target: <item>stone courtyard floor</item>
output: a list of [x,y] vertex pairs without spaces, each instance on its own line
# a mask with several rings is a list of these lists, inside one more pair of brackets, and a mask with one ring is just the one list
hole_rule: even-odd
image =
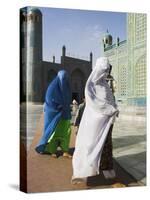
[[[110,181],[105,180],[101,173],[99,176],[91,177],[88,181],[88,186],[83,185],[72,185],[70,181],[72,174],[72,166],[71,159],[64,158],[60,155],[57,159],[53,158],[49,155],[41,155],[36,153],[34,149],[40,138],[42,133],[43,125],[43,113],[42,115],[43,105],[30,105],[29,111],[28,124],[29,124],[27,136],[24,135],[24,123],[22,120],[21,129],[21,136],[23,141],[27,138],[28,143],[27,170],[27,181],[28,185],[27,188],[28,192],[47,192],[75,190],[87,189],[106,188],[111,188],[116,186],[112,185],[118,182],[126,185],[126,187],[137,186],[142,186],[146,184],[146,129],[143,123],[139,123],[127,121],[123,121],[122,118],[116,121],[113,133],[113,143],[114,165],[117,174],[117,178],[113,181],[109,180]],[[71,153],[74,147],[75,137],[73,128],[70,143]],[[21,108],[22,118],[24,115],[24,107]]]
[[146,184],[146,126],[143,122],[129,121],[124,121],[118,120],[115,124],[113,134],[113,153],[116,161],[141,184],[147,185]]

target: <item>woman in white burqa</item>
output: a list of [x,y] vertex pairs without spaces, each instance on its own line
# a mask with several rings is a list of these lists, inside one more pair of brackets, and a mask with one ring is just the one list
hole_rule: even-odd
[[[115,117],[118,113],[118,112],[114,97],[110,88],[107,81],[107,77],[109,72],[110,67],[108,59],[106,57],[102,57],[97,59],[96,64],[91,74],[88,79],[85,87],[85,91],[86,105],[81,121],[76,139],[75,150],[73,157],[73,170],[72,183],[74,184],[79,182],[83,180],[86,181],[87,177],[92,176],[99,174],[99,170],[101,157],[103,149],[108,133],[110,127],[114,121]],[[105,171],[104,176],[109,177],[112,173],[112,169],[110,173]]]

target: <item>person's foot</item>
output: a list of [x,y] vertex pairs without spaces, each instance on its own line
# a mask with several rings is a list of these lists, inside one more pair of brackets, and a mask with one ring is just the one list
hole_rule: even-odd
[[71,180],[71,184],[75,185],[76,184],[86,183],[85,184],[87,183],[87,178],[72,178]]
[[118,183],[113,184],[112,187],[113,188],[117,188],[126,187],[126,185],[118,182]]
[[72,158],[72,157],[69,153],[65,152],[63,153],[63,157]]
[[57,158],[57,155],[56,154],[52,154],[51,155],[53,158]]

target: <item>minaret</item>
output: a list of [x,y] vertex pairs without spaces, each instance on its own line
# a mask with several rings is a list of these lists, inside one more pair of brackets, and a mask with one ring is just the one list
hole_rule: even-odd
[[91,51],[90,54],[90,61],[91,71],[92,69],[93,57],[93,53]]
[[66,53],[66,49],[65,45],[63,45],[62,50],[61,63],[63,67],[65,64],[65,59]]
[[62,56],[65,57],[66,55],[66,49],[65,44],[62,48]]
[[55,63],[55,56],[53,56],[53,63]]
[[42,60],[42,14],[40,10],[36,8],[29,8],[28,12],[27,13],[27,20],[28,26],[27,31],[28,39],[28,48],[33,49],[33,54],[31,58],[31,62],[36,63]]
[[93,55],[92,51],[91,53],[90,51],[90,59],[91,67],[92,67]]
[[116,39],[116,46],[119,46],[120,38],[118,36]]
[[22,31],[23,37],[21,38],[25,41],[23,41],[23,45],[24,51],[26,55],[25,58],[26,78],[26,88],[27,101],[35,102],[36,101],[41,101],[40,93],[42,80],[40,80],[41,75],[41,71],[42,51],[42,14],[40,10],[36,8],[32,7],[28,7],[23,10],[23,15],[24,19],[22,23]]

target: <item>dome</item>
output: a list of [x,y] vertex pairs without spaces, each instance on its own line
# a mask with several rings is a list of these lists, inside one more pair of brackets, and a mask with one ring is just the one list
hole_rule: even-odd
[[21,8],[21,11],[23,15],[32,14],[38,15],[42,15],[41,11],[39,9],[35,7],[23,7],[25,8]]
[[29,14],[32,14],[30,13],[38,15],[42,15],[41,11],[37,8],[35,7],[30,7],[28,8],[27,9]]
[[27,13],[27,7],[23,7],[25,8],[21,8],[20,10],[23,15],[26,15]]
[[111,35],[111,33],[110,35],[107,29],[107,33],[104,35],[103,40],[104,44],[107,45],[112,45],[112,41],[113,39]]
[[112,36],[109,34],[104,36],[104,40],[112,40]]

